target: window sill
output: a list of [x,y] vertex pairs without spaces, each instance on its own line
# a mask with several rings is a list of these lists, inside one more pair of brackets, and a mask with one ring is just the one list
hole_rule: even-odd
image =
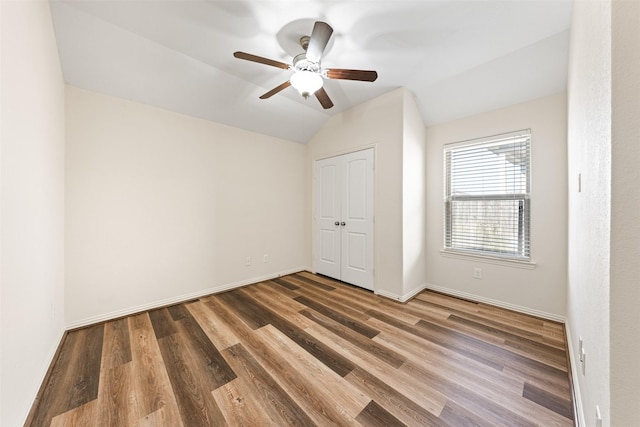
[[532,270],[536,268],[536,263],[532,261],[517,260],[498,257],[460,252],[442,249],[440,252],[443,257],[446,257],[459,259],[480,261],[486,263],[518,268]]

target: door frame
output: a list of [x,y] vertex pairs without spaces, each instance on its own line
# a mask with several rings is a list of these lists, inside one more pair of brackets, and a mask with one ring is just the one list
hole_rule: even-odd
[[316,231],[316,170],[315,166],[317,161],[340,156],[370,149],[373,150],[373,218],[373,278],[373,293],[377,294],[378,287],[377,278],[377,270],[379,263],[377,249],[376,217],[378,210],[378,184],[377,163],[378,159],[377,152],[377,143],[373,143],[345,149],[323,154],[316,156],[311,159],[311,240],[311,268],[313,273],[317,273],[316,266],[316,245],[318,237]]

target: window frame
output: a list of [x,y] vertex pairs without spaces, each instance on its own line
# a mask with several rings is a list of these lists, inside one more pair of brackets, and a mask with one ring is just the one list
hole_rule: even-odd
[[[531,164],[532,134],[530,129],[523,130],[443,145],[444,168],[443,235],[443,248],[441,252],[443,256],[462,257],[477,257],[494,260],[497,264],[509,263],[515,263],[527,268],[534,264],[531,259]],[[507,191],[476,195],[470,194],[460,195],[452,194],[451,161],[453,152],[498,144],[506,145],[519,139],[524,139],[524,146],[526,154],[525,192],[515,192],[511,193]],[[518,201],[517,236],[517,249],[513,251],[493,251],[480,247],[472,248],[454,247],[454,238],[455,218],[453,214],[453,205],[458,202],[504,201],[507,200]],[[479,240],[486,245],[490,240]],[[467,233],[467,236],[477,238]],[[465,233],[460,235],[465,238]]]

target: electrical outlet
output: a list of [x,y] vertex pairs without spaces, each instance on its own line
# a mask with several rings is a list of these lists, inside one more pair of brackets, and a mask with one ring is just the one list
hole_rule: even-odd
[[473,277],[476,279],[482,279],[482,269],[477,267],[475,269],[474,267],[474,272]]
[[245,266],[251,266],[252,261],[251,257],[247,257],[246,259]]
[[268,263],[269,261],[269,256],[268,254],[264,254],[263,261],[264,263]]

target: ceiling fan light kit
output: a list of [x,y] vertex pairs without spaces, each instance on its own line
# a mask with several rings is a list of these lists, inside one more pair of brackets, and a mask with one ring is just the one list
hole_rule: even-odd
[[333,28],[323,21],[316,21],[311,36],[301,36],[300,41],[301,46],[305,52],[298,55],[293,59],[293,65],[242,52],[234,52],[234,57],[283,69],[295,71],[289,80],[259,97],[260,99],[266,99],[290,86],[294,87],[305,99],[314,94],[324,109],[328,109],[334,105],[323,87],[323,78],[346,80],[352,80],[372,82],[377,79],[376,71],[341,69],[329,69],[323,70],[320,62],[323,54],[333,32]]
[[291,76],[290,81],[291,85],[306,99],[307,98],[314,93],[323,86],[323,80],[321,76],[317,73],[310,71],[303,70],[301,71],[297,71]]

